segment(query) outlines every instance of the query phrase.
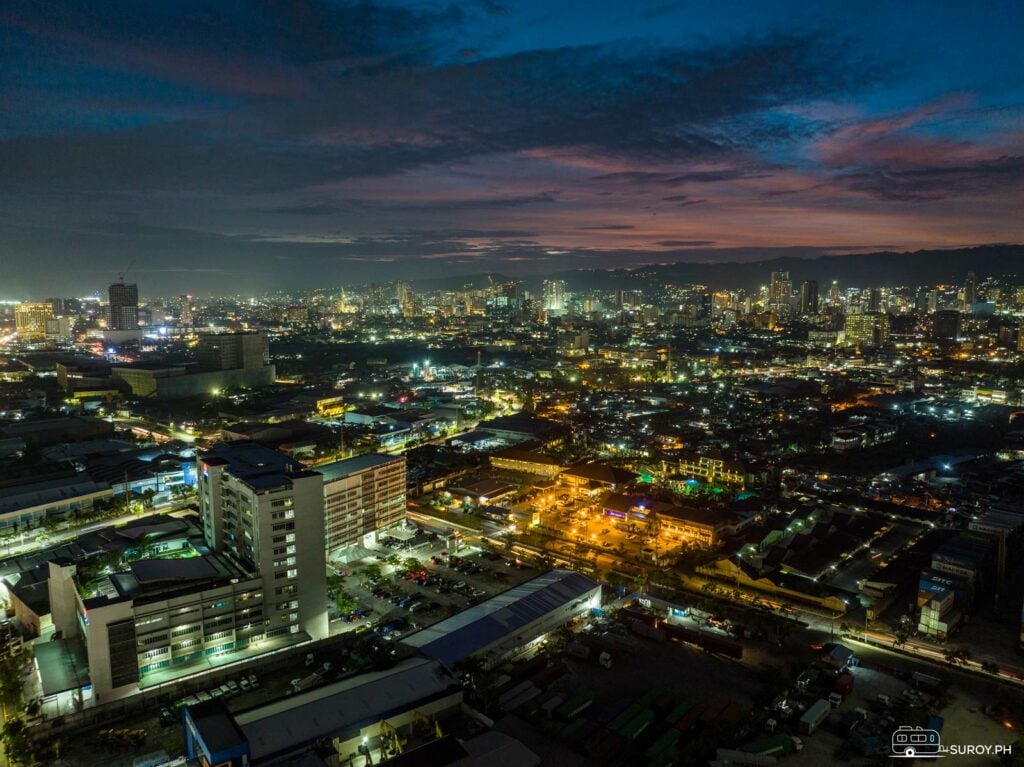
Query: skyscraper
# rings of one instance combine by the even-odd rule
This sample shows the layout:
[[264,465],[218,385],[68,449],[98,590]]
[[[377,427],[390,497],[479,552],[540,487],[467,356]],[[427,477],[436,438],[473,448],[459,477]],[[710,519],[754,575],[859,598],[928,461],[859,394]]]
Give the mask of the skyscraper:
[[776,310],[788,306],[791,290],[791,284],[789,272],[781,271],[771,273],[768,298],[770,307]]
[[136,284],[114,283],[109,286],[108,326],[109,330],[122,331],[137,330],[139,318],[138,299],[138,289]]
[[870,288],[867,292],[866,311],[869,313],[875,313],[880,312],[882,307],[881,292],[880,288]]
[[964,310],[970,312],[972,307],[978,302],[977,275],[972,271],[969,271],[966,276],[963,291],[963,298]]
[[194,312],[192,304],[192,297],[189,295],[183,295],[179,297],[179,319],[181,326],[190,327],[194,324]]
[[815,280],[806,280],[801,284],[800,299],[800,312],[802,316],[809,316],[818,314],[819,303],[818,285]]
[[842,299],[840,290],[838,280],[833,280],[830,286],[828,296],[828,302],[830,306],[837,307],[842,304]]
[[564,313],[566,306],[566,282],[563,280],[545,280],[542,287],[543,291],[544,310],[556,314]]

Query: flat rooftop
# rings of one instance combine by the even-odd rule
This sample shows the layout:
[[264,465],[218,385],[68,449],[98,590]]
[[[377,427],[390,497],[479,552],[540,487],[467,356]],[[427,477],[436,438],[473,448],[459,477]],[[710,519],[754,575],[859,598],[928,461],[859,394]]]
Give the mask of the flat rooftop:
[[352,475],[376,467],[400,462],[406,460],[401,456],[392,456],[373,453],[353,457],[317,467],[315,471],[323,475],[326,482]]

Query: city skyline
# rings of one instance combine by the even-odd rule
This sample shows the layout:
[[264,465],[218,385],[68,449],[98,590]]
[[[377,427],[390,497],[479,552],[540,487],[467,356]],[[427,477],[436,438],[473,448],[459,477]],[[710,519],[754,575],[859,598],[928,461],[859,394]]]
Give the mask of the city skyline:
[[927,19],[907,8],[825,5],[795,22],[796,4],[737,4],[725,15],[708,5],[616,4],[541,6],[310,3],[305,8],[247,13],[187,6],[100,14],[82,3],[9,4],[3,14],[6,122],[0,134],[0,248],[5,255],[4,292],[17,296],[74,293],[88,274],[98,291],[134,260],[130,281],[166,285],[166,294],[303,288],[370,281],[392,268],[407,278],[494,271],[516,277],[580,268],[606,268],[681,261],[750,261],[767,257],[951,247],[1021,240],[1022,128],[1018,6],[1003,2],[983,14],[945,4],[929,8]]

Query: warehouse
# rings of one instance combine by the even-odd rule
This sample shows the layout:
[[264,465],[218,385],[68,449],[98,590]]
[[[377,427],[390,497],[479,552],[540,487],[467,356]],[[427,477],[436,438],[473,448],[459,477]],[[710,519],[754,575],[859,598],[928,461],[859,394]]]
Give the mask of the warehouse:
[[219,701],[187,708],[184,715],[186,755],[203,763],[227,767],[276,763],[291,756],[307,754],[319,746],[330,744],[330,749],[342,758],[358,752],[361,746],[376,750],[385,731],[406,730],[416,718],[443,718],[459,710],[463,697],[461,683],[439,663],[420,658],[406,658],[390,669],[364,674],[286,697],[258,707],[231,714]]
[[601,585],[579,573],[563,570],[554,570],[513,588],[449,618],[406,637],[404,643],[419,650],[425,655],[452,666],[472,656],[481,659],[485,666],[491,666],[529,646],[578,617],[588,614],[601,603]]

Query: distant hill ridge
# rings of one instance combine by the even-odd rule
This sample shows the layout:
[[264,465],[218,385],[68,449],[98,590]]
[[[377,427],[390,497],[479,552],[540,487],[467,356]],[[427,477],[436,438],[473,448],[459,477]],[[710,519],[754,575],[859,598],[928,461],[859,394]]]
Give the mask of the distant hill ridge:
[[[1024,244],[1000,244],[965,248],[903,252],[885,251],[844,255],[822,255],[808,258],[789,256],[754,261],[711,263],[703,261],[683,261],[624,269],[567,270],[541,276],[533,275],[522,280],[528,288],[536,289],[544,279],[565,279],[570,290],[596,290],[633,289],[668,282],[679,284],[705,284],[714,289],[754,289],[768,283],[771,271],[788,271],[794,286],[807,279],[817,280],[823,292],[834,278],[844,287],[861,286],[909,286],[943,284],[961,284],[968,271],[974,271],[980,279],[991,277],[1017,278],[1019,284],[1024,285]],[[486,287],[491,279],[502,282],[512,278],[496,273],[484,273],[413,281],[413,285],[419,290],[460,289],[466,286],[476,289]],[[702,251],[700,255],[707,257],[709,251]]]

